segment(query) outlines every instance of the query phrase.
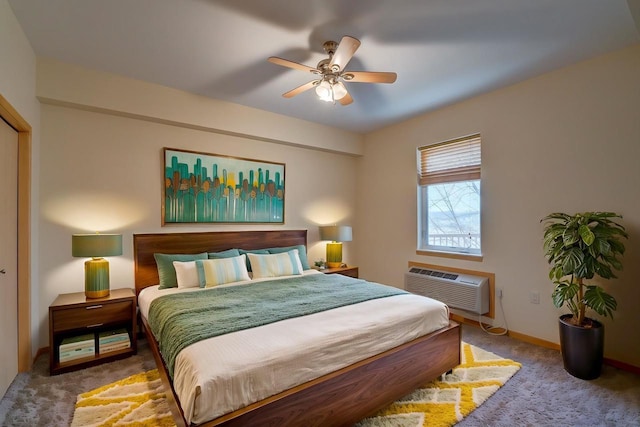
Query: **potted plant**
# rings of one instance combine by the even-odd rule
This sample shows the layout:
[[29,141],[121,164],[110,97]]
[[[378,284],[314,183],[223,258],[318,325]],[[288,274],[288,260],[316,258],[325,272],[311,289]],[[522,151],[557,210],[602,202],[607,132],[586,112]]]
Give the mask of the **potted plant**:
[[623,226],[615,221],[623,217],[613,212],[586,212],[573,215],[562,213],[553,213],[540,220],[545,223],[544,230],[544,244],[545,256],[551,266],[549,276],[555,286],[552,296],[554,305],[559,308],[566,305],[571,313],[560,316],[560,343],[565,370],[574,376],[583,379],[594,379],[600,375],[604,348],[604,324],[585,315],[587,307],[603,317],[612,316],[617,307],[616,299],[596,284],[584,282],[598,276],[604,279],[615,278],[614,270],[622,270],[622,264],[618,257],[624,255],[625,247],[621,240],[629,236]]

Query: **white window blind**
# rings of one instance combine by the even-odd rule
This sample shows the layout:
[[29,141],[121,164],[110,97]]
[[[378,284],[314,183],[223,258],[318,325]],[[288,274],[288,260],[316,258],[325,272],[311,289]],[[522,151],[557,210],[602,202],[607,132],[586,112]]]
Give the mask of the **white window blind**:
[[418,173],[419,183],[421,185],[480,179],[481,165],[481,139],[479,134],[468,136],[428,146],[419,147],[420,157],[420,161]]

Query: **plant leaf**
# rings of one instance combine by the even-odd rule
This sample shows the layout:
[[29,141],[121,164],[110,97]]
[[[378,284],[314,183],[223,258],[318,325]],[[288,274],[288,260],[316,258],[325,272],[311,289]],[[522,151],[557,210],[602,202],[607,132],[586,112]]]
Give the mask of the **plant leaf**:
[[566,227],[563,233],[563,243],[565,247],[569,247],[578,241],[580,238],[578,231],[574,228],[570,228]]
[[598,314],[606,317],[608,316],[613,318],[613,312],[617,307],[617,302],[614,297],[604,291],[601,287],[593,285],[589,285],[584,295],[584,302],[586,306],[594,310]]
[[[576,247],[573,247],[565,252],[565,256],[562,262],[562,270],[565,276],[571,274],[577,270],[583,263],[584,255],[580,249]],[[579,275],[579,277],[585,277],[580,275]]]
[[[555,306],[559,308],[563,306],[565,302],[569,302],[576,297],[579,287],[576,283],[572,283],[567,281],[558,281],[554,290],[552,294],[552,299]],[[570,303],[569,305],[573,313],[573,307]],[[575,312],[574,315],[578,315]],[[575,306],[575,302],[573,305]]]
[[611,253],[612,247],[606,239],[599,238],[596,234],[595,240],[593,245],[592,246],[595,250],[597,254],[606,255],[612,254]]
[[588,225],[580,225],[578,232],[582,240],[587,246],[591,246],[593,243],[595,239],[595,235],[594,234],[591,230]]

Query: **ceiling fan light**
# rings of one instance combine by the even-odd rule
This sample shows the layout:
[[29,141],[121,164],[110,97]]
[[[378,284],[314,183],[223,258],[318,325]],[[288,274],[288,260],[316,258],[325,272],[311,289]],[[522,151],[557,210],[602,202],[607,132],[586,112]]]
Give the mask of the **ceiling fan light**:
[[334,102],[333,94],[333,90],[331,84],[325,80],[324,80],[316,87],[315,91],[319,98],[324,101],[329,102]]
[[343,98],[347,94],[347,90],[343,83],[342,82],[338,82],[333,85],[333,96],[335,100],[339,100]]

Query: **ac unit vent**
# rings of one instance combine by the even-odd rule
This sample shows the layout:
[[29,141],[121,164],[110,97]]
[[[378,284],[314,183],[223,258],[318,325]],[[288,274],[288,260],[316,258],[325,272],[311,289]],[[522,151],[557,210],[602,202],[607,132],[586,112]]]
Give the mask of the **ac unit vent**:
[[459,276],[456,274],[449,273],[438,271],[413,267],[410,270],[411,273],[421,274],[435,277],[439,277],[451,280],[456,280]]
[[488,279],[484,277],[461,274],[456,274],[435,270],[412,267],[405,274],[405,290],[441,301],[450,307],[485,315],[489,310],[489,286]]

